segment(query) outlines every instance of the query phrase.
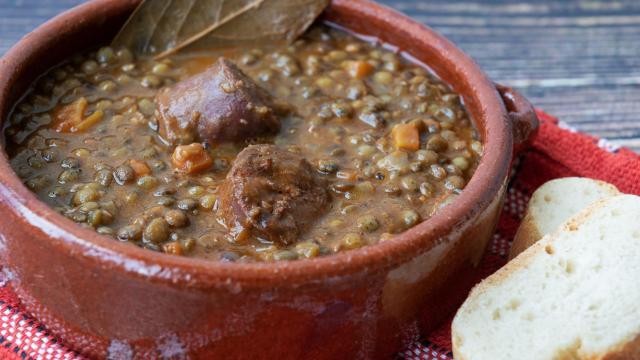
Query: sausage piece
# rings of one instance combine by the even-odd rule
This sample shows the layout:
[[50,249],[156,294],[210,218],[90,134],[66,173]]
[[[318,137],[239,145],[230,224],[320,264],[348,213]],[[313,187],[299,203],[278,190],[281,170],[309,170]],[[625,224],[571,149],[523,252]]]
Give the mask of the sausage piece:
[[195,142],[234,142],[277,132],[280,127],[280,121],[274,113],[273,99],[267,92],[256,84],[229,60],[221,57],[218,62],[203,72],[160,91],[156,97],[159,133],[166,141],[173,145],[189,144]]
[[308,161],[298,154],[270,145],[250,145],[239,153],[221,188],[221,210],[227,226],[231,228],[237,239],[250,235],[260,237],[281,245],[292,245],[308,227],[327,207],[329,200],[326,181],[314,169]]

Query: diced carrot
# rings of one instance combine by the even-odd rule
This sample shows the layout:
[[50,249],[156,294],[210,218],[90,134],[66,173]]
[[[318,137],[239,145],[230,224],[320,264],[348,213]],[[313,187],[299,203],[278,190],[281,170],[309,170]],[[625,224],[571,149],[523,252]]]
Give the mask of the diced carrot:
[[348,73],[354,78],[361,79],[371,74],[374,68],[369,62],[362,60],[353,61],[349,62],[348,67]]
[[72,103],[64,106],[56,110],[54,114],[54,129],[58,132],[69,132],[71,133],[85,131],[100,121],[101,121],[104,115],[103,111],[97,110],[85,119],[84,114],[88,106],[88,102],[85,97],[81,97]]
[[202,144],[198,143],[193,143],[189,145],[177,146],[174,151],[172,157],[172,162],[175,168],[179,171],[190,174],[199,172],[205,170],[211,166],[213,162],[213,160]]
[[102,120],[104,113],[100,110],[96,110],[96,111],[76,125],[71,128],[70,132],[73,132],[84,131],[88,129],[94,125]]
[[392,131],[392,137],[396,148],[399,149],[414,151],[418,150],[420,145],[419,132],[415,124],[410,123],[408,124],[401,124],[395,125]]
[[54,114],[54,127],[57,132],[72,132],[72,129],[77,125],[82,122],[88,103],[85,97],[81,97],[72,103],[64,106],[56,110]]
[[131,167],[134,171],[136,175],[136,177],[141,177],[147,175],[151,173],[151,170],[147,164],[143,161],[132,159],[129,163]]

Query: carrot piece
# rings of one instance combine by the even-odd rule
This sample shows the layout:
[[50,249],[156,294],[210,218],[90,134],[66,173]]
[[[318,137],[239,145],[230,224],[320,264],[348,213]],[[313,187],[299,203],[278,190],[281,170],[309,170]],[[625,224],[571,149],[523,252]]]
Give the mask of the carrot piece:
[[411,124],[399,124],[394,126],[392,130],[392,137],[396,148],[399,149],[414,151],[418,150],[420,145],[419,132],[415,124],[409,123]]
[[58,132],[68,132],[72,133],[84,131],[88,129],[92,126],[101,121],[104,115],[103,111],[99,110],[94,111],[92,114],[85,118],[84,114],[88,106],[88,102],[85,97],[81,97],[72,103],[64,106],[56,110],[54,114],[54,129]]
[[348,67],[348,73],[354,78],[361,79],[371,74],[374,68],[369,62],[362,60],[353,61],[349,62]]
[[172,157],[172,162],[174,166],[178,171],[190,174],[199,172],[205,170],[211,166],[213,162],[213,160],[202,144],[198,143],[193,143],[189,145],[177,146],[174,151]]
[[81,97],[72,103],[64,106],[56,110],[54,114],[54,127],[57,132],[73,132],[73,128],[77,125],[82,122],[88,103],[87,99],[85,97]]
[[147,175],[151,173],[151,170],[147,164],[143,161],[133,159],[128,162],[136,175],[136,177],[141,177]]
[[79,123],[71,128],[70,131],[71,132],[85,131],[97,123],[101,121],[104,115],[103,111],[99,110],[97,110],[94,112]]

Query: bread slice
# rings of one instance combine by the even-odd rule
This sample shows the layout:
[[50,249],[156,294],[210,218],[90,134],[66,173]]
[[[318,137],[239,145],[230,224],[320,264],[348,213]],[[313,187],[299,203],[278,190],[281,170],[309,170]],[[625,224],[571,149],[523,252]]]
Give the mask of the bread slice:
[[632,195],[620,195],[602,200],[584,210],[564,224],[556,231],[546,236],[475,287],[454,318],[452,326],[453,358],[460,360],[488,360],[629,359],[640,359],[640,197]]
[[524,218],[513,241],[509,256],[510,260],[547,234],[555,230],[558,226],[589,205],[601,199],[621,194],[616,187],[606,182],[587,178],[573,177],[568,177],[548,181],[534,192],[531,198]]

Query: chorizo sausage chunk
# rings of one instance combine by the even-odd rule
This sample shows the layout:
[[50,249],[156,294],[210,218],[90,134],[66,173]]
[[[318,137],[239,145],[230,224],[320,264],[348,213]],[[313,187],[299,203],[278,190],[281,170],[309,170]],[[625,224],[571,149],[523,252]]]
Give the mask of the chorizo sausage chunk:
[[222,186],[221,207],[225,221],[235,234],[237,239],[251,234],[281,245],[291,245],[326,208],[329,203],[329,196],[326,182],[301,155],[284,150],[272,145],[251,145],[239,153]]
[[172,145],[180,145],[195,142],[208,142],[212,143],[240,141],[258,136],[278,132],[281,123],[274,113],[272,98],[267,92],[256,84],[229,60],[221,57],[218,62],[203,72],[158,92],[156,97],[159,134]]

